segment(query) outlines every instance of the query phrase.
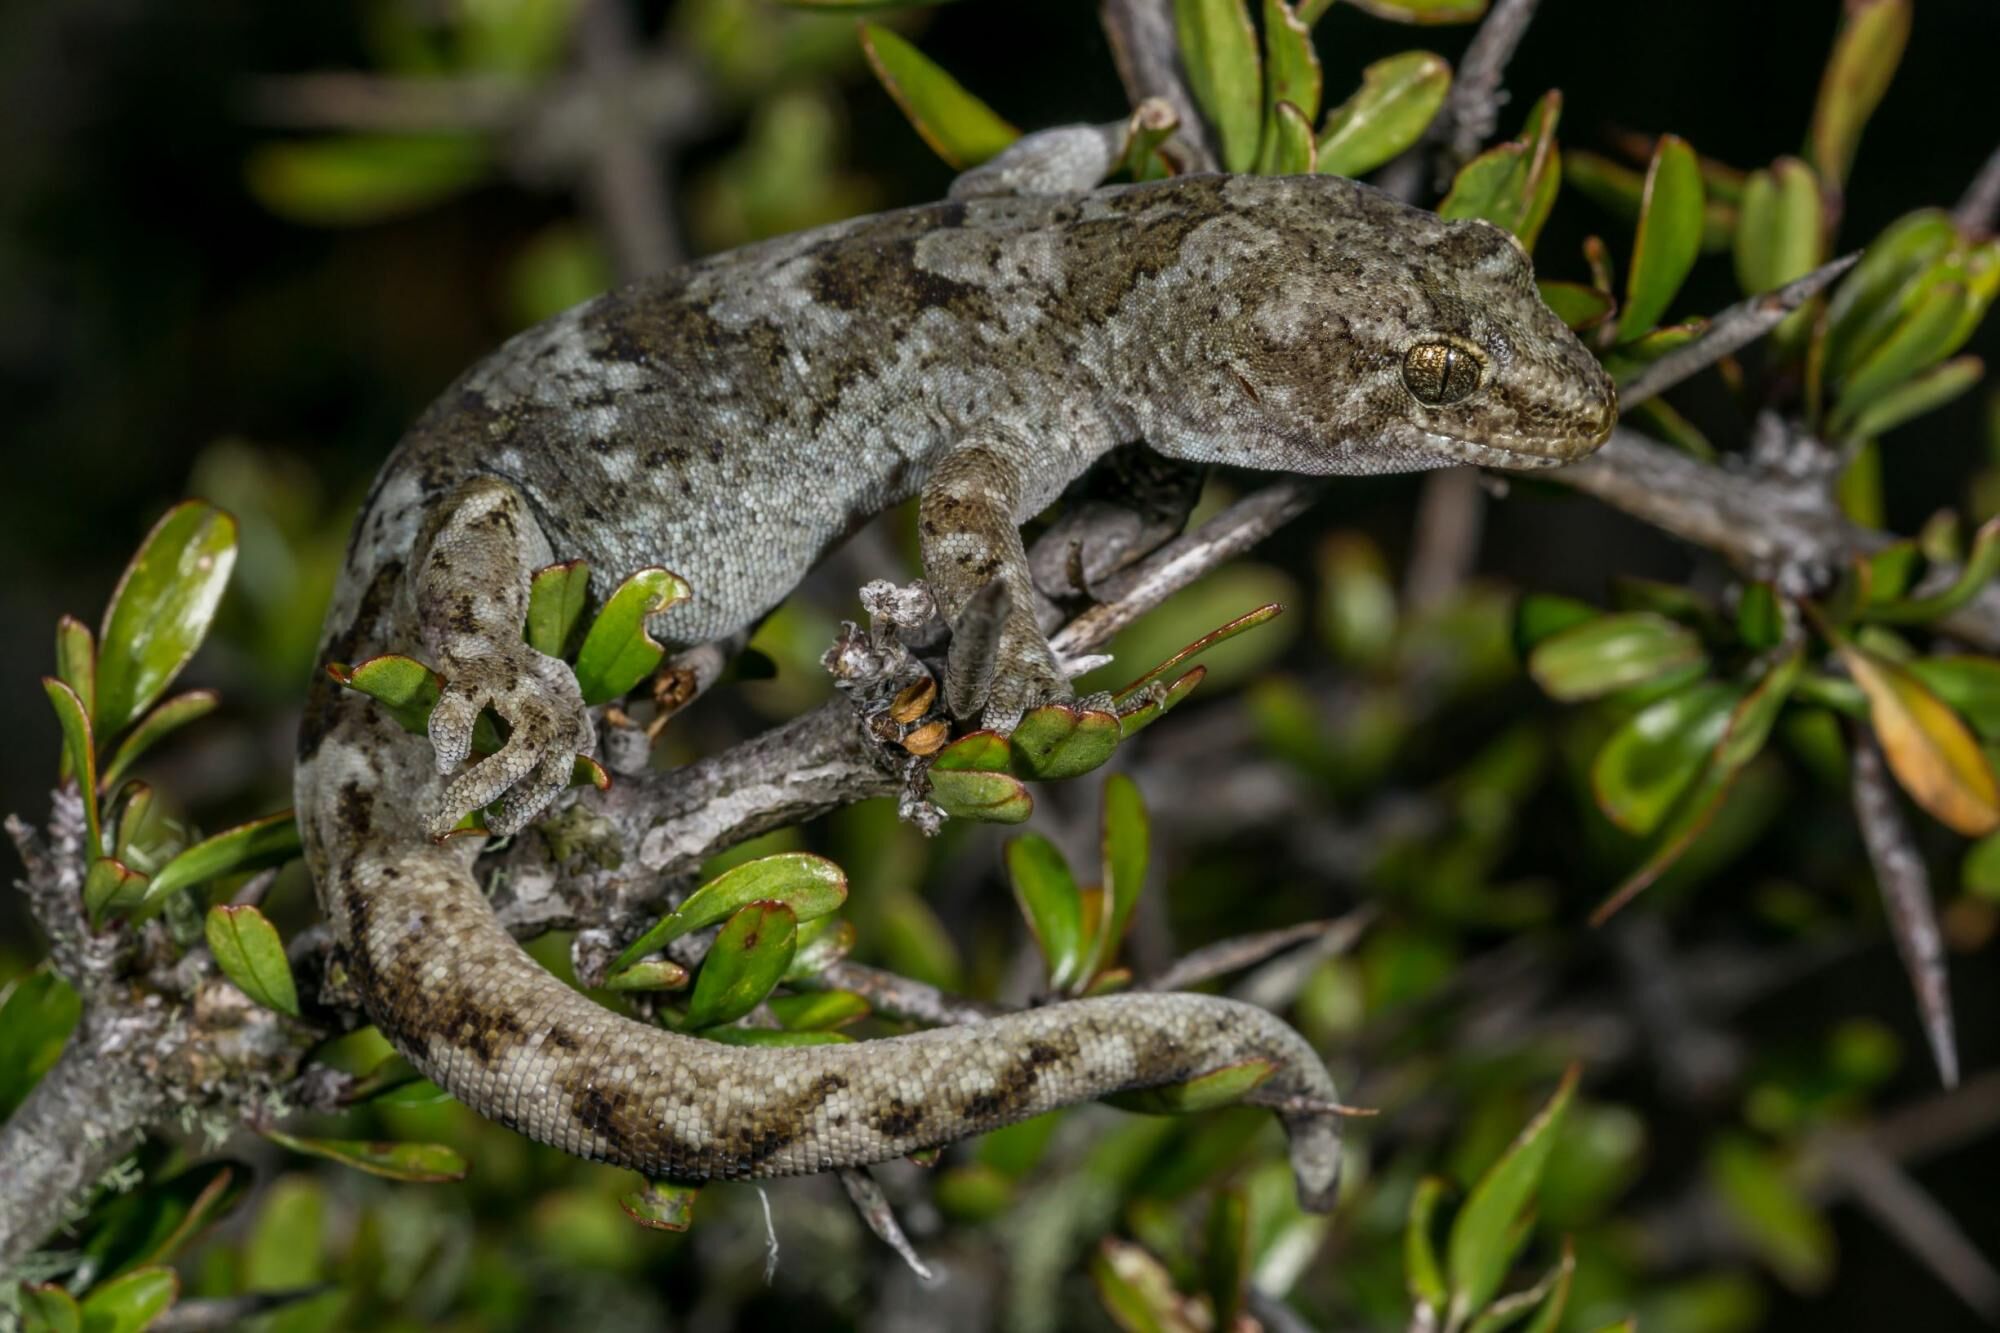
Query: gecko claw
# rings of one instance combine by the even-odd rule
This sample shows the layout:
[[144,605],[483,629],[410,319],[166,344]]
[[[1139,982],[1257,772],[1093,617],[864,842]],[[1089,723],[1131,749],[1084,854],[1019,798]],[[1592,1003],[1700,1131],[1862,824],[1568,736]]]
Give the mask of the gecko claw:
[[496,836],[518,831],[539,816],[567,786],[576,754],[594,754],[596,731],[569,666],[521,644],[481,658],[445,664],[449,680],[431,716],[430,731],[440,774],[451,775],[471,753],[478,716],[488,706],[508,725],[505,739],[498,749],[472,763],[449,780],[426,822],[433,837],[445,837],[469,813],[492,805],[486,828]]

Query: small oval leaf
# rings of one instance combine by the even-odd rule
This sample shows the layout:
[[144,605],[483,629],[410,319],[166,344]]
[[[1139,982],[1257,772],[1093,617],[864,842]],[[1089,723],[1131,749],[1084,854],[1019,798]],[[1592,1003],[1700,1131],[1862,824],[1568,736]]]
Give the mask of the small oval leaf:
[[616,589],[592,623],[576,656],[575,675],[585,703],[594,706],[622,696],[646,678],[658,665],[665,651],[646,631],[647,619],[687,598],[690,591],[686,583],[666,569],[651,567],[635,572]]
[[875,24],[862,24],[860,43],[877,78],[927,145],[950,166],[961,171],[974,167],[997,155],[1020,137],[1020,131],[965,89],[956,80],[896,33]]
[[207,941],[220,969],[248,996],[261,1005],[293,1017],[300,1013],[295,982],[279,932],[255,906],[218,905],[209,910],[204,927]]
[[1652,329],[1667,310],[1700,253],[1704,224],[1704,188],[1696,155],[1687,142],[1675,135],[1661,136],[1646,175],[1624,309],[1617,326],[1617,341],[1626,342]]
[[1684,626],[1653,612],[1633,612],[1597,617],[1546,637],[1529,653],[1528,672],[1550,697],[1565,702],[1576,702],[1648,682],[1705,661],[1698,637]]
[[1262,118],[1262,73],[1256,36],[1246,0],[1174,0],[1174,12],[1183,66],[1191,93],[1217,135],[1221,164],[1227,172],[1251,171],[1258,153]]
[[114,790],[133,764],[155,745],[176,730],[213,712],[220,703],[220,697],[214,690],[200,689],[176,695],[154,707],[124,739],[105,768],[99,784],[101,792]]
[[565,661],[574,645],[588,601],[590,568],[586,560],[576,559],[547,566],[533,574],[524,633],[525,641],[537,651]]
[[224,876],[281,864],[300,855],[301,845],[298,826],[289,809],[227,829],[186,849],[169,862],[152,880],[141,906],[148,911],[157,909],[171,893]]
[[1966,837],[1980,837],[2000,829],[2000,789],[1989,761],[1961,720],[1911,671],[1848,640],[1838,639],[1835,645],[1848,670],[1870,701],[1870,721],[1894,776],[1909,795],[1932,816]]
[[824,857],[805,852],[787,852],[743,862],[701,885],[677,908],[622,952],[609,971],[615,974],[676,939],[724,920],[750,903],[761,901],[786,905],[797,923],[809,922],[838,911],[847,898],[847,881],[839,865]]
[[1329,112],[1319,134],[1315,166],[1316,172],[1356,177],[1374,170],[1414,145],[1435,118],[1451,86],[1452,72],[1447,61],[1429,51],[1408,51],[1376,62],[1364,68],[1361,85],[1346,101]]
[[1451,1292],[1449,1324],[1461,1328],[1469,1317],[1486,1306],[1498,1290],[1516,1250],[1512,1238],[1516,1224],[1536,1192],[1560,1123],[1576,1089],[1580,1069],[1572,1064],[1549,1101],[1475,1186],[1452,1225],[1447,1250],[1447,1268]]
[[752,902],[734,913],[719,932],[696,978],[683,1026],[693,1031],[733,1022],[760,1004],[779,981],[792,960],[796,945],[796,918],[789,907],[775,902]]
[[106,739],[122,731],[161,695],[196,651],[208,630],[233,567],[237,548],[237,524],[232,516],[203,501],[187,501],[172,508],[156,523],[127,567],[108,604],[100,632],[95,715],[98,730]]
[[1085,978],[1086,943],[1080,894],[1068,865],[1055,845],[1040,834],[1027,834],[1008,841],[1004,855],[1013,892],[1043,955],[1049,989],[1063,993]]

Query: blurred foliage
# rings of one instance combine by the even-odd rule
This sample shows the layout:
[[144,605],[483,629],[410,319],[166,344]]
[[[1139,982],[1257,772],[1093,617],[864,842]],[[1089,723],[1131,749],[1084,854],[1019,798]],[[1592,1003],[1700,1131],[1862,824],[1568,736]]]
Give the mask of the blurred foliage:
[[[1076,710],[1048,709],[1013,737],[963,736],[935,753],[933,799],[961,818],[926,845],[882,801],[736,850],[618,960],[598,1001],[714,1040],[795,1045],[891,1034],[860,996],[812,982],[846,955],[981,997],[1102,993],[1203,944],[1371,903],[1380,914],[1354,945],[1260,964],[1240,984],[1282,998],[1359,1104],[1341,1205],[1330,1219],[1300,1213],[1269,1116],[1237,1108],[1146,1118],[1078,1107],[952,1148],[929,1176],[886,1173],[923,1254],[944,1260],[996,1327],[1240,1328],[1280,1299],[1322,1327],[1704,1332],[1859,1325],[1825,1297],[1895,1242],[1844,1221],[1824,1160],[1925,1088],[1906,1011],[1839,961],[1909,925],[1877,907],[1845,793],[1855,745],[1874,744],[1917,812],[1917,851],[1959,865],[1938,906],[1945,946],[1988,998],[2000,915],[2000,661],[1962,650],[1949,620],[2000,568],[2000,397],[1987,392],[1989,430],[1961,504],[1811,589],[1733,580],[1709,565],[1676,582],[1617,578],[1600,603],[1475,577],[1422,600],[1397,587],[1402,542],[1361,509],[1187,589],[1119,639],[1108,675],[1188,708],[1141,738]],[[315,1058],[353,1077],[345,1110],[229,1145],[171,1133],[149,1140],[10,1298],[29,1328],[139,1330],[176,1302],[265,1295],[255,1329],[873,1324],[900,1279],[829,1181],[770,1190],[781,1259],[767,1284],[758,1191],[644,1182],[537,1147],[464,1111],[366,1029],[328,1041]],[[1740,454],[1759,416],[1798,422],[1838,472],[1845,512],[1874,525],[1938,475],[1918,438],[1984,376],[1968,346],[2000,287],[2000,242],[1914,200],[1871,197],[1870,170],[1902,145],[1868,134],[1913,34],[1909,0],[1850,0],[1789,153],[1731,165],[1678,135],[1603,131],[1603,151],[1562,146],[1564,94],[1530,86],[1436,207],[1503,226],[1541,257],[1543,293],[1623,383],[1702,334],[1726,284],[1756,295],[1857,247],[1860,264],[1694,394],[1642,404],[1627,423],[1705,460]],[[230,432],[200,452],[187,489],[143,541],[95,627],[66,616],[44,686],[61,732],[60,774],[84,795],[91,869],[78,890],[101,929],[153,929],[175,953],[202,948],[252,1001],[300,1013],[286,942],[308,923],[296,853],[278,750],[250,738],[295,703],[356,496],[292,453]],[[927,55],[929,8],[856,6],[688,0],[648,13],[648,33],[702,72],[713,107],[681,181],[688,241],[708,252],[888,205],[924,176],[878,141],[892,104],[947,165],[971,166],[1047,120],[1037,105],[983,102],[990,71]],[[349,49],[313,58],[499,105],[508,114],[452,129],[259,132],[230,170],[284,222],[346,235],[544,191],[476,296],[519,327],[601,291],[614,277],[597,219],[518,159],[520,115],[578,84],[569,0],[375,0]],[[1452,51],[1482,0],[1175,0],[1190,79],[1227,165],[1242,170],[1368,174],[1423,140],[1452,85]],[[805,597],[768,621],[733,678],[661,739],[673,763],[824,695],[816,663],[846,603]],[[616,700],[659,664],[643,620],[687,591],[651,570],[593,609],[574,567],[545,570],[525,632]],[[12,938],[0,956],[0,1116],[52,1065],[79,1015],[75,994]],[[413,659],[376,659],[341,674],[419,728],[437,680]],[[1172,136],[1135,120],[1127,175],[1166,171]],[[1254,1069],[1141,1107],[1184,1111],[1240,1096]],[[702,929],[717,941],[692,971],[654,952]],[[1960,1033],[1991,1061],[1990,1003]],[[572,983],[566,935],[531,948]],[[1598,936],[1582,919],[1652,890]],[[1003,846],[973,822],[1038,820]],[[964,0],[965,24],[1023,22]],[[195,689],[168,693],[206,638]],[[1218,477],[1204,513],[1244,483]],[[1656,955],[1661,921],[1686,947]]]

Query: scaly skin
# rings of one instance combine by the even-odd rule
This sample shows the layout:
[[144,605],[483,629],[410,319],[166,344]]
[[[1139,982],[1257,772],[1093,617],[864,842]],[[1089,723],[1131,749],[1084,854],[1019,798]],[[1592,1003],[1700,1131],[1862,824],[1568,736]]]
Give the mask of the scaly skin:
[[[1017,526],[1108,450],[1139,438],[1172,457],[1322,474],[1402,470],[1462,461],[1540,467],[1582,456],[1608,435],[1615,409],[1608,379],[1536,296],[1525,255],[1485,224],[1448,224],[1339,178],[1196,178],[1055,197],[974,197],[867,218],[748,248],[607,295],[519,336],[466,375],[417,423],[385,468],[359,522],[323,640],[323,661],[423,650],[449,680],[426,746],[365,699],[316,681],[301,736],[296,801],[321,901],[371,1018],[421,1070],[479,1112],[578,1155],[686,1180],[787,1175],[885,1160],[1118,1090],[1171,1084],[1251,1059],[1277,1068],[1249,1100],[1281,1107],[1306,1205],[1330,1204],[1339,1160],[1334,1086],[1312,1050],[1272,1014],[1217,998],[1149,993],[1064,1003],[979,1025],[849,1045],[793,1049],[734,1048],[674,1034],[603,1011],[538,969],[499,928],[478,889],[467,839],[439,846],[429,836],[482,804],[496,830],[522,828],[558,793],[572,754],[595,738],[567,669],[520,641],[529,574],[552,559],[588,558],[601,595],[638,566],[662,565],[685,577],[696,595],[652,627],[662,641],[687,646],[739,633],[780,601],[827,548],[880,509],[918,494],[926,576],[950,616],[998,579],[1030,606]],[[992,693],[965,710],[1004,730],[1028,707],[1071,695],[1043,639],[1023,609],[1004,623]],[[489,705],[512,725],[507,748],[462,770],[474,717]],[[1098,131],[1061,131],[1096,171]],[[974,196],[998,179],[990,170],[954,193]]]

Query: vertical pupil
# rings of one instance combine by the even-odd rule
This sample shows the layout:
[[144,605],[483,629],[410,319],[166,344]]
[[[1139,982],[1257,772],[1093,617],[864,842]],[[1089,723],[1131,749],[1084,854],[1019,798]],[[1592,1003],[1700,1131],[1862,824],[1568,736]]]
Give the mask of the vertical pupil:
[[1453,379],[1457,356],[1456,349],[1448,344],[1443,349],[1442,360],[1439,369],[1437,396],[1442,400],[1448,400],[1454,396]]

